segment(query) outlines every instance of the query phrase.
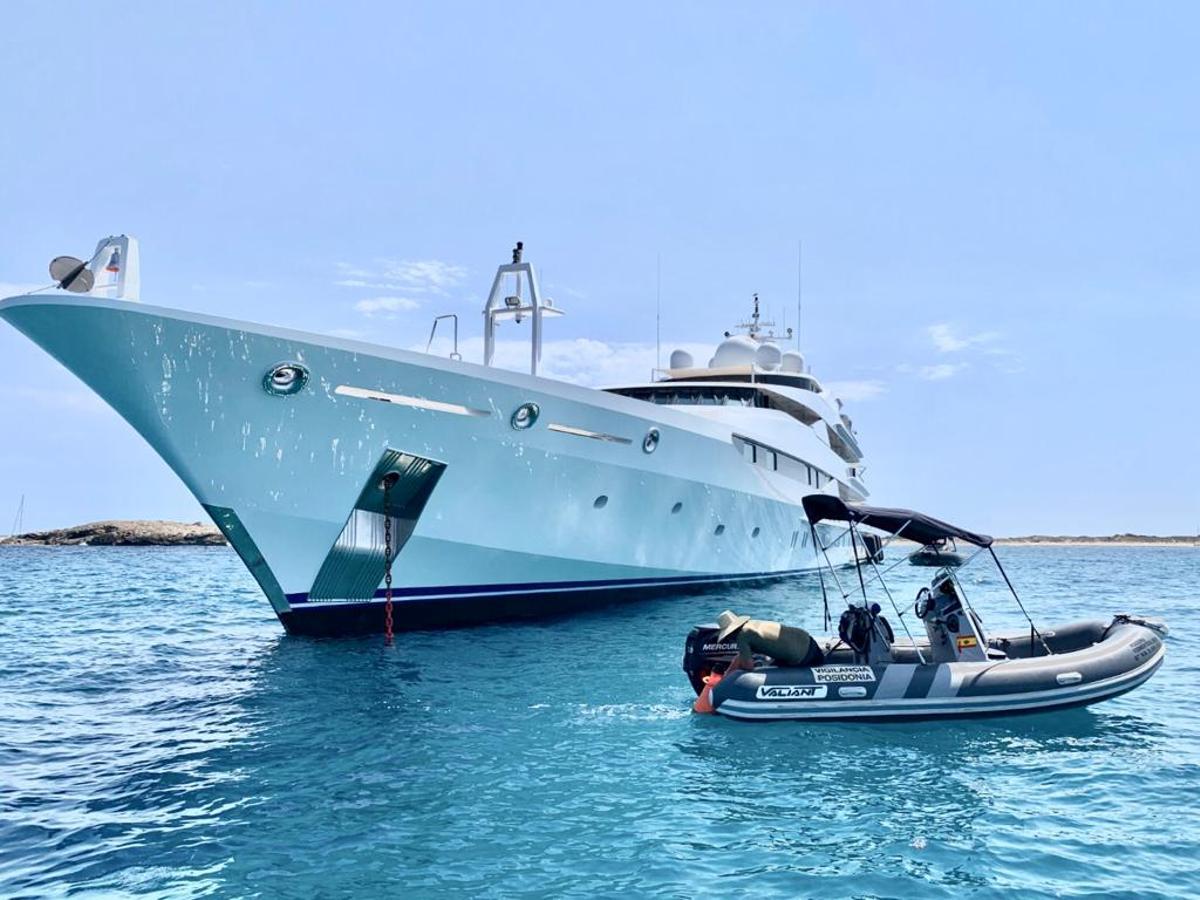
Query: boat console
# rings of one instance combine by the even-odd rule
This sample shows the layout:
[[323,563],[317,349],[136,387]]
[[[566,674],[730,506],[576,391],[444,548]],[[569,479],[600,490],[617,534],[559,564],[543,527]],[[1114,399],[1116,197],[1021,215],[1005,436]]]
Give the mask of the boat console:
[[992,658],[992,654],[998,654],[998,658],[1003,659],[1005,655],[1001,651],[989,649],[979,616],[972,610],[966,609],[954,583],[954,578],[948,570],[942,570],[933,581],[931,587],[920,589],[914,604],[914,613],[924,624],[930,647],[932,662],[980,661]]

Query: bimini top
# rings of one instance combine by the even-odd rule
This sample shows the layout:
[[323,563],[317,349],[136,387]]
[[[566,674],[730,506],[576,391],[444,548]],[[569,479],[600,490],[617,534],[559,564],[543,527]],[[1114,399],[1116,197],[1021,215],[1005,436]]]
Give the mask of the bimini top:
[[864,525],[923,544],[930,544],[946,538],[958,539],[979,547],[989,547],[992,543],[992,537],[967,531],[927,515],[911,510],[886,508],[856,505],[849,506],[836,496],[821,494],[812,494],[804,497],[802,501],[808,519],[814,524],[823,520],[851,522]]

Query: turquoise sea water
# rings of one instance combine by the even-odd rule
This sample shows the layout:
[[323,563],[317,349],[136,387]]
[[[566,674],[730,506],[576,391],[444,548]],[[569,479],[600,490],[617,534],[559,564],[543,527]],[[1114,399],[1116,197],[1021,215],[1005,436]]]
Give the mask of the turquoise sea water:
[[[819,590],[813,579],[722,595],[658,600],[553,621],[401,636],[391,649],[376,638],[321,641],[286,637],[236,558],[227,549],[0,549],[0,895],[311,896],[718,896],[746,892],[783,897],[1200,896],[1200,717],[1197,713],[1200,549],[1001,548],[1034,616],[1049,623],[1125,610],[1164,616],[1172,628],[1166,665],[1145,687],[1114,701],[1074,712],[930,725],[748,724],[688,714],[692,694],[679,667],[685,632],[727,606],[820,629]],[[997,580],[977,562],[966,577],[992,628],[1021,624]],[[906,568],[896,574],[906,600],[929,571]]]

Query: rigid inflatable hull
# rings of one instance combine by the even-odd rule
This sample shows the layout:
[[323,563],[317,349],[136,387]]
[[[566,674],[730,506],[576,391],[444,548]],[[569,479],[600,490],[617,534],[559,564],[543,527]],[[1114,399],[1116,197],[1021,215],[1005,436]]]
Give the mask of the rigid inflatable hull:
[[1070,652],[1029,658],[932,664],[894,663],[876,666],[830,664],[815,668],[768,667],[723,678],[711,693],[715,713],[747,720],[797,719],[810,720],[882,720],[1004,715],[1041,711],[1093,704],[1133,689],[1148,680],[1162,663],[1166,648],[1158,632],[1139,624],[1090,622],[1067,626],[1072,629],[1093,629],[1101,639],[1094,645]]

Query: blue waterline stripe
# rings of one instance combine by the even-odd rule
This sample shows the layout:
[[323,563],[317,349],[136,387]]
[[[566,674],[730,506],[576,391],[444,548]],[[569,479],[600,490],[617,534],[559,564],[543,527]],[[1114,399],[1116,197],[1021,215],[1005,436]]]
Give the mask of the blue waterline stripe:
[[[601,580],[441,586],[393,588],[392,594],[395,599],[423,597],[448,597],[468,595],[496,595],[596,589],[637,586],[642,587],[729,582],[734,581],[786,577],[815,571],[815,569],[794,569],[723,575],[678,576],[654,578],[636,578]],[[315,604],[354,602],[338,600],[310,600],[307,593],[286,594],[289,604]],[[375,599],[385,598],[386,591],[381,589],[375,592]]]

